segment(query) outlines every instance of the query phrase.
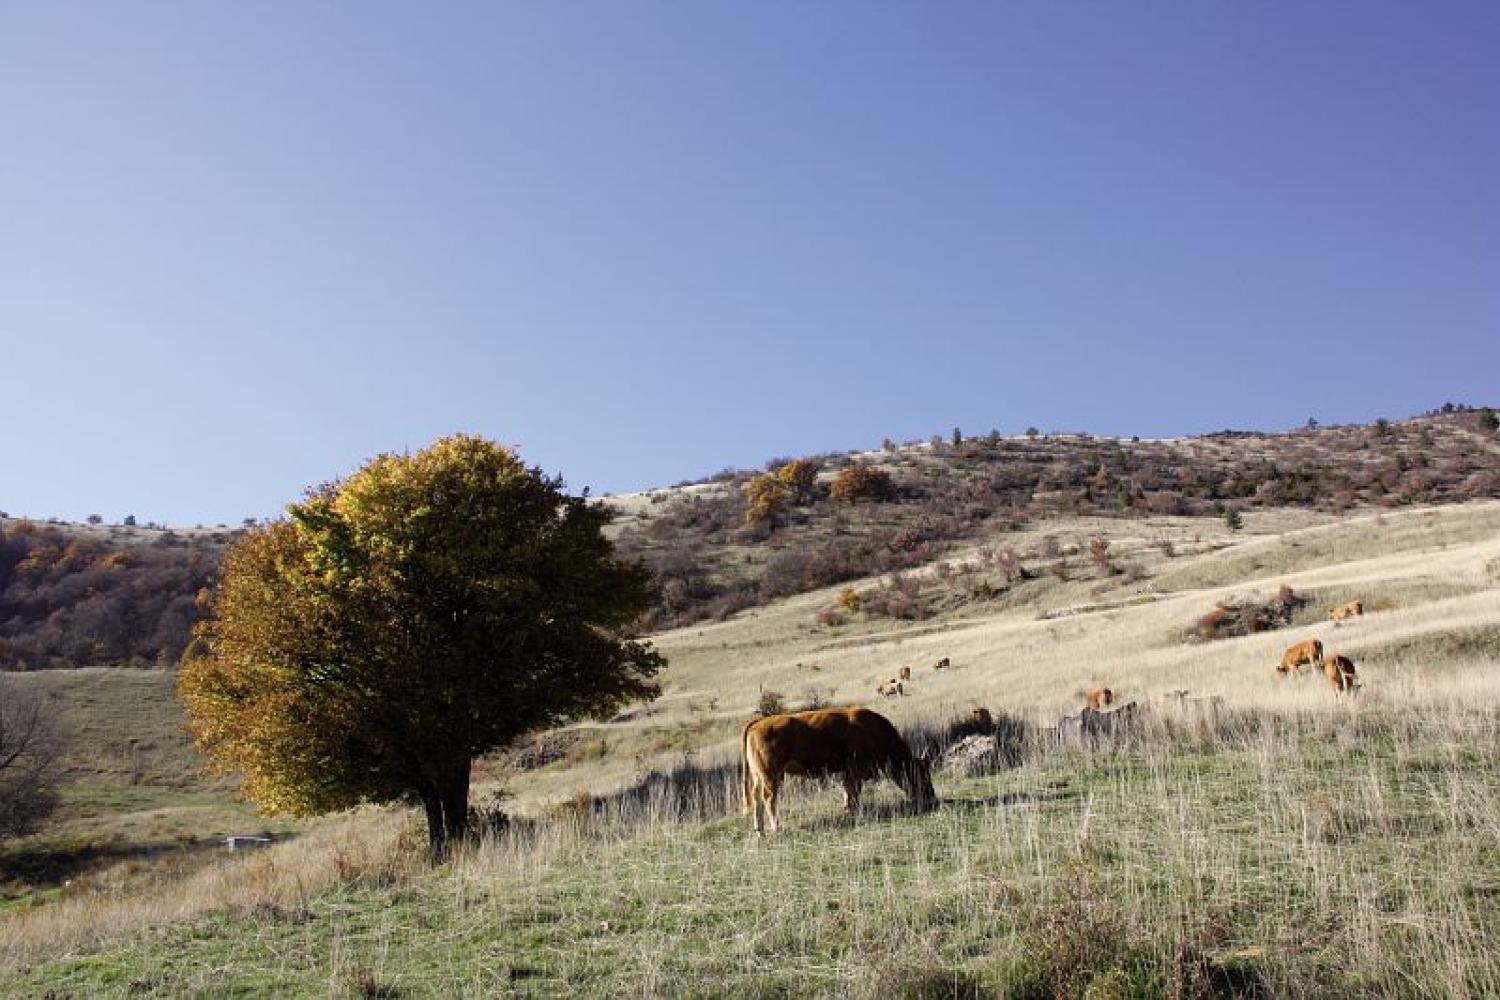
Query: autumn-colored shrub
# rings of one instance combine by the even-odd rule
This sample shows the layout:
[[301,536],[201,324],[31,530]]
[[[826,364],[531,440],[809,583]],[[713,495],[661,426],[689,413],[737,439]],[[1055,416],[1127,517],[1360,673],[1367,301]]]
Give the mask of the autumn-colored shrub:
[[745,519],[746,524],[769,523],[774,524],[785,506],[785,490],[779,479],[772,474],[761,474],[752,479],[745,489],[746,510]]
[[830,487],[830,496],[838,502],[851,503],[863,500],[881,501],[893,498],[895,494],[894,482],[890,473],[882,469],[862,466],[858,466],[839,471]]
[[786,463],[777,470],[776,477],[783,487],[787,497],[793,504],[808,504],[817,498],[817,482],[818,464],[810,459],[798,459]]
[[860,611],[862,603],[861,595],[851,587],[846,587],[841,590],[838,598],[838,602],[841,608],[851,613],[856,613]]

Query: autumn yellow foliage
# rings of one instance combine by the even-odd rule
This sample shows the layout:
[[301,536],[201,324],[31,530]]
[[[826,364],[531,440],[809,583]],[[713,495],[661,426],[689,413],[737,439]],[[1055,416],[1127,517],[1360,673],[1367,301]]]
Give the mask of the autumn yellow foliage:
[[212,607],[178,683],[196,741],[218,767],[244,775],[244,792],[263,809],[304,815],[408,796],[423,802],[435,851],[465,830],[471,761],[529,731],[612,710],[622,702],[653,696],[661,656],[623,633],[648,604],[648,574],[639,566],[616,561],[601,529],[609,516],[600,505],[563,493],[561,481],[525,467],[513,452],[480,438],[458,435],[411,455],[385,455],[286,508],[290,517],[245,534],[226,554]]

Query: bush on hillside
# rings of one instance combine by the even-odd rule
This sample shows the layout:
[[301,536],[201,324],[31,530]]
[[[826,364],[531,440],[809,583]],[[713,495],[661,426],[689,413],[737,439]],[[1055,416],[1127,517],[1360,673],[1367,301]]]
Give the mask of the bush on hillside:
[[1247,635],[1282,628],[1290,625],[1296,612],[1308,603],[1307,599],[1295,593],[1291,587],[1282,584],[1274,598],[1262,604],[1229,602],[1221,601],[1209,612],[1200,618],[1193,632],[1195,639],[1213,640]]
[[861,500],[880,501],[892,499],[895,495],[895,485],[891,474],[883,469],[858,466],[839,471],[830,488],[830,495],[836,502],[853,503]]

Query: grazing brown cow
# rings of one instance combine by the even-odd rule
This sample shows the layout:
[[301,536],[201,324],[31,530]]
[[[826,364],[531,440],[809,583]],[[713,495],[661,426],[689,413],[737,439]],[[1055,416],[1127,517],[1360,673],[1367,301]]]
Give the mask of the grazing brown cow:
[[785,774],[817,777],[842,776],[846,809],[852,814],[857,810],[862,783],[884,775],[898,784],[917,808],[930,809],[937,805],[928,762],[916,757],[890,721],[869,709],[825,709],[752,719],[743,729],[741,772],[744,810],[753,814],[756,834],[764,834],[763,814],[768,817],[772,833],[778,831],[777,796]]
[[1317,667],[1323,663],[1323,646],[1318,639],[1312,638],[1288,647],[1276,669],[1278,674],[1284,677],[1293,671],[1300,674],[1303,663]]
[[944,657],[935,663],[933,669],[936,670],[942,670],[950,667],[950,661],[949,657]]
[[1355,666],[1351,659],[1341,654],[1333,654],[1323,661],[1323,668],[1334,690],[1336,695],[1347,694],[1353,695],[1357,688]]
[[1360,616],[1364,613],[1362,601],[1354,600],[1329,610],[1328,616],[1331,621],[1338,623],[1350,618]]
[[877,688],[877,693],[885,697],[891,697],[904,695],[904,690],[901,681],[896,678],[892,678],[879,684]]
[[910,665],[904,665],[900,667],[899,675],[899,679],[903,681],[911,680],[912,672]]
[[1092,689],[1085,694],[1087,707],[1096,710],[1114,703],[1115,697],[1111,688]]

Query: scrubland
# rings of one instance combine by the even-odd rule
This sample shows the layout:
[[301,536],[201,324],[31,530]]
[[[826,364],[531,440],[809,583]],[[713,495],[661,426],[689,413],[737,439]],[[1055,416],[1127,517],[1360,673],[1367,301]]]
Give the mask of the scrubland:
[[[436,870],[422,864],[418,820],[401,809],[368,809],[304,825],[275,848],[182,871],[151,869],[15,907],[0,918],[0,992],[19,995],[787,995],[930,996],[1495,995],[1500,984],[1500,503],[1390,512],[1250,511],[1240,532],[1208,517],[1061,518],[1005,532],[1030,576],[1004,580],[984,538],[906,575],[928,613],[913,621],[859,611],[825,625],[841,586],[656,637],[670,661],[661,700],[542,738],[556,752],[498,756],[480,769],[481,795],[504,787],[510,820]],[[734,754],[739,725],[769,692],[788,705],[870,703],[919,738],[979,704],[1024,719],[1031,733],[1019,766],[976,776],[939,772],[940,810],[912,816],[889,785],[873,788],[861,817],[844,817],[833,789],[802,782],[782,804],[783,834],[757,841],[739,810]],[[1131,741],[1090,750],[1049,740],[1045,729],[1101,683],[1143,704],[1184,688],[1203,702],[1155,712]],[[1307,600],[1285,629],[1201,642],[1194,624],[1219,601],[1264,600],[1286,585]],[[1364,687],[1356,698],[1336,698],[1321,675],[1277,681],[1273,669],[1284,645],[1312,635],[1356,660]],[[873,688],[905,663],[915,668],[909,696],[881,701]],[[1369,613],[1337,627],[1324,618],[1327,607],[1358,597]],[[883,576],[848,583],[857,594],[876,594],[894,585]],[[1109,561],[1091,561],[1089,541],[1108,537]]]

